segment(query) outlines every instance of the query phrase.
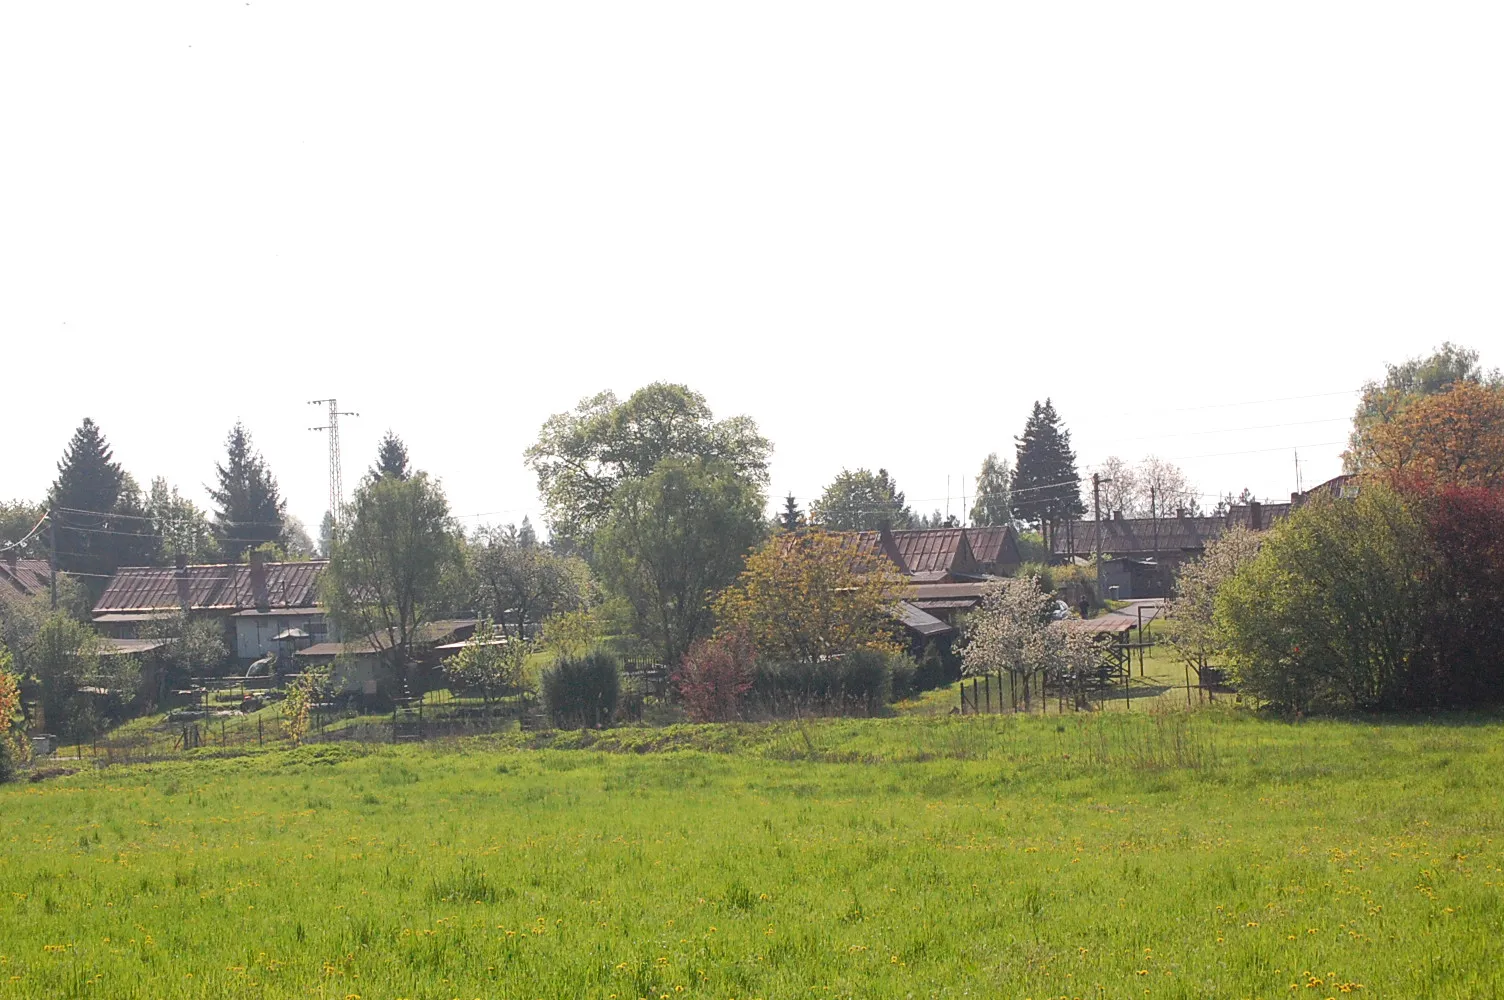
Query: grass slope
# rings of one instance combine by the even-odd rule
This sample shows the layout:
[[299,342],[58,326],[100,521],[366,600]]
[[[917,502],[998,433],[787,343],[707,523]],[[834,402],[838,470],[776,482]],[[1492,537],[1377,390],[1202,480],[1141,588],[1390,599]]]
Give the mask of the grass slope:
[[925,718],[516,736],[437,747],[316,747],[95,772],[0,789],[0,997],[638,998],[863,997],[1487,997],[1504,992],[1496,945],[1504,928],[1504,855],[1498,844],[1504,725],[1464,717],[1424,723],[1317,722],[1293,725],[1208,713],[1046,718]]

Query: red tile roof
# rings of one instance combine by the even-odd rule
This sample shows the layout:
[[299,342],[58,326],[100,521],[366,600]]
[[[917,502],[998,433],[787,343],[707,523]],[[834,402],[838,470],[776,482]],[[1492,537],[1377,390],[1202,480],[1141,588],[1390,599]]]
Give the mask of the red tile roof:
[[148,567],[125,567],[118,570],[94,608],[94,613],[155,611],[177,609],[186,603],[191,610],[214,610],[235,611],[253,608],[296,608],[315,607],[318,603],[318,581],[328,561],[267,563],[260,567],[244,564],[188,566],[184,569]]

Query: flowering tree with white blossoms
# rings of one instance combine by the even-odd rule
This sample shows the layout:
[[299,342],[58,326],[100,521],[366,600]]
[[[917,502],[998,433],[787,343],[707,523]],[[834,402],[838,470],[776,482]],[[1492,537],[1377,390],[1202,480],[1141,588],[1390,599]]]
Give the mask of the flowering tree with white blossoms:
[[1066,622],[1053,620],[1053,598],[1040,589],[1038,578],[997,580],[983,587],[981,607],[966,620],[967,643],[962,651],[963,673],[970,676],[1004,672],[1023,677],[1026,692],[1037,677],[1057,682],[1072,678],[1078,683],[1094,671],[1099,661],[1099,650],[1089,635],[1071,629]]

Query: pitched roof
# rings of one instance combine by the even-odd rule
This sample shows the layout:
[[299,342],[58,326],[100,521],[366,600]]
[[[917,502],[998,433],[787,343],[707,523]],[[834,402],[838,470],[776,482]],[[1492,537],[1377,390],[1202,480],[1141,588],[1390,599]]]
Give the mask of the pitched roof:
[[266,563],[258,567],[247,564],[193,565],[180,570],[170,567],[123,567],[117,571],[93,609],[95,614],[110,612],[134,612],[178,609],[186,603],[191,610],[211,610],[234,611],[252,608],[303,608],[316,606],[318,601],[318,581],[328,561]]
[[968,541],[966,530],[961,528],[935,528],[894,531],[892,538],[910,575],[941,573],[960,575],[979,575],[981,569]]
[[896,611],[896,615],[905,627],[921,636],[930,636],[955,632],[954,627],[913,605],[906,602],[899,602]]
[[[1104,554],[1199,551],[1227,530],[1227,520],[1222,517],[1172,517],[1168,518],[1121,518],[1104,519],[1101,523],[1101,549]],[[1068,529],[1056,532],[1052,542],[1052,550],[1056,556],[1088,555],[1095,551],[1097,522],[1081,519],[1073,523]]]
[[46,560],[31,558],[17,558],[13,563],[7,558],[0,557],[0,598],[15,596],[33,596],[50,591],[51,577],[50,565]]
[[855,538],[858,554],[865,558],[870,558],[880,555],[892,562],[901,573],[907,574],[911,571],[897,545],[895,539],[895,534],[886,528],[876,531],[861,531],[849,533]]
[[1020,558],[1014,529],[1007,525],[973,526],[966,529],[969,544],[976,561],[985,567],[1018,562]]

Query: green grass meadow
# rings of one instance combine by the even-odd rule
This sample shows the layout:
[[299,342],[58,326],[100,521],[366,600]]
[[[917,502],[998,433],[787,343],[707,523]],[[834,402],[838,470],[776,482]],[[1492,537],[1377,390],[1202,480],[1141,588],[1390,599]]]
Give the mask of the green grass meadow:
[[1497,842],[1504,813],[1504,723],[1492,718],[1283,723],[1220,710],[1027,717],[910,716],[877,720],[526,734],[410,747],[326,745],[95,770],[0,788],[0,997],[635,998],[1044,997],[1496,997],[1504,994],[1504,853]]

